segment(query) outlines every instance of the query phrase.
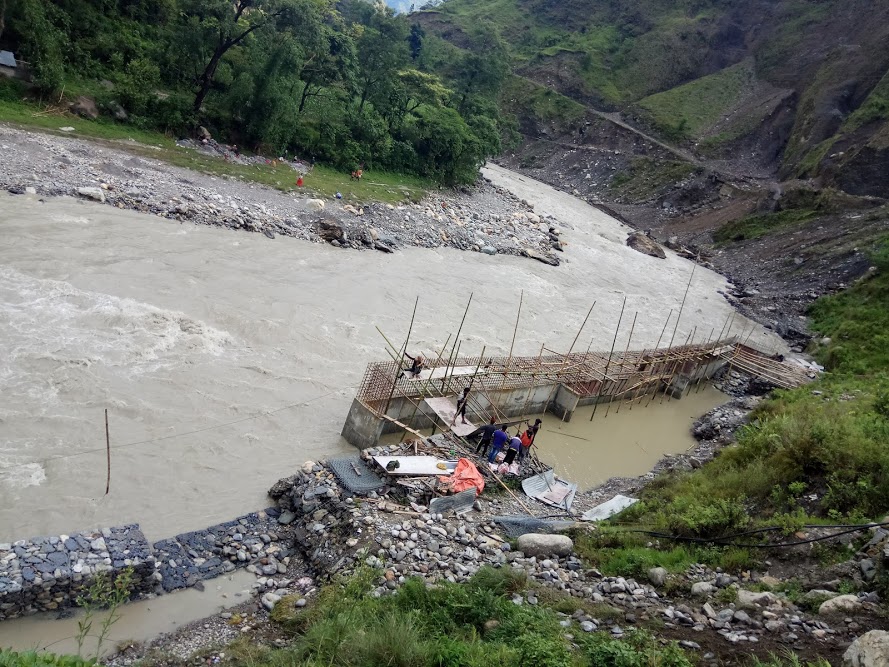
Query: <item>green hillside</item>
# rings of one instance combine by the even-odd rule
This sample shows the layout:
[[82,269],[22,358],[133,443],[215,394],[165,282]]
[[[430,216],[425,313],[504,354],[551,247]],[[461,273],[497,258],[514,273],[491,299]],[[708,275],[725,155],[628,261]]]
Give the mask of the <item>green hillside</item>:
[[620,111],[636,123],[664,139],[696,149],[705,157],[733,157],[740,147],[755,146],[784,177],[821,175],[855,194],[889,196],[889,183],[878,175],[889,168],[889,155],[885,146],[889,132],[889,4],[865,0],[679,0],[491,0],[447,0],[440,5],[412,14],[409,18],[459,48],[473,48],[466,35],[483,27],[505,44],[513,72],[584,105],[605,111]]

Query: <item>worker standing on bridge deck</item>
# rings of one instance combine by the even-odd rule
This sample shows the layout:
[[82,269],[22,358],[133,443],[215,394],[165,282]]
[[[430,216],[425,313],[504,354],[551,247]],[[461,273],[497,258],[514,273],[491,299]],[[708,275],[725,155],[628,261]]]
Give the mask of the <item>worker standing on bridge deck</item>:
[[462,423],[466,425],[466,411],[470,389],[468,386],[463,391],[462,395],[458,397],[457,404],[457,408],[451,426],[455,424],[458,416],[462,416]]

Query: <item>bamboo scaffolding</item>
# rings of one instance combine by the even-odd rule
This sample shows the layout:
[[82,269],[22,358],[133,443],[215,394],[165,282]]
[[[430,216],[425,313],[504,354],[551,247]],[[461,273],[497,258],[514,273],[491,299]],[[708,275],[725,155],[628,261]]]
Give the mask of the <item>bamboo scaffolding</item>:
[[[611,363],[617,338],[625,307],[627,298],[624,297],[619,317],[607,362],[605,367],[604,376],[608,376],[607,375],[610,363]],[[599,399],[606,381],[604,377],[599,384],[599,391],[596,397],[596,401],[593,406],[593,410],[590,419],[591,422],[595,416]]]

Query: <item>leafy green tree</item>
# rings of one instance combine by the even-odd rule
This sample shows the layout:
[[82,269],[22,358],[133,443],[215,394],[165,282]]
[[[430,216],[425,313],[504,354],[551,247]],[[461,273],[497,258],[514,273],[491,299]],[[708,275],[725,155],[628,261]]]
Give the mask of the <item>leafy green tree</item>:
[[366,103],[372,95],[377,94],[378,100],[383,98],[378,94],[381,90],[393,85],[396,75],[408,62],[407,29],[404,21],[395,18],[390,8],[371,8],[371,13],[364,15],[356,47],[360,67],[356,83],[359,100],[358,113],[362,115]]
[[423,44],[423,40],[425,37],[425,32],[421,26],[417,23],[411,24],[409,39],[410,56],[413,61],[417,61],[422,51]]
[[233,3],[229,0],[186,0],[186,14],[198,20],[191,24],[199,30],[209,55],[196,81],[197,90],[194,103],[194,112],[199,112],[204,101],[210,90],[222,59],[232,48],[242,43],[256,31],[270,25],[296,25],[303,19],[308,5],[290,0],[237,0]]
[[299,75],[303,84],[299,100],[298,113],[302,114],[309,99],[331,93],[331,89],[340,89],[353,85],[357,64],[355,44],[351,33],[337,30],[327,25],[322,27],[320,45],[307,58],[302,67]]

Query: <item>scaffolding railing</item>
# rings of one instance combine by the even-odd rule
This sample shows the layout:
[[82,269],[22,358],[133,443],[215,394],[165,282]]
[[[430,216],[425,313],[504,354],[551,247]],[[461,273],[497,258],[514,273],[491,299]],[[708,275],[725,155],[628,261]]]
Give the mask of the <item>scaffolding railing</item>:
[[702,344],[694,344],[655,349],[632,350],[611,353],[589,352],[562,354],[544,347],[539,355],[531,357],[474,356],[446,359],[442,356],[426,365],[420,380],[411,378],[405,362],[403,375],[395,361],[370,363],[357,393],[358,400],[379,413],[388,398],[395,395],[422,400],[432,384],[437,395],[455,395],[471,383],[474,390],[489,396],[497,395],[504,391],[562,384],[583,398],[599,395],[612,395],[659,383],[670,383],[674,377],[693,374],[697,368],[719,361],[726,361],[732,366],[784,388],[798,386],[812,379],[803,368],[776,358],[739,341],[735,336]]

